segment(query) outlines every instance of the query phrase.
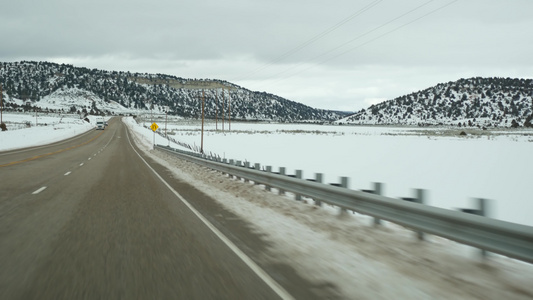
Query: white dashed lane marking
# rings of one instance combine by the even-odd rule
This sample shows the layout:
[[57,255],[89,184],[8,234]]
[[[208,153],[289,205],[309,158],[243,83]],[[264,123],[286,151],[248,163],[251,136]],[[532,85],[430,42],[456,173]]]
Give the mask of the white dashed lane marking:
[[71,171],[69,171],[63,175],[67,176],[71,174]]
[[36,195],[34,194],[38,194],[47,188],[48,187],[44,186],[40,188],[32,193],[32,194]]

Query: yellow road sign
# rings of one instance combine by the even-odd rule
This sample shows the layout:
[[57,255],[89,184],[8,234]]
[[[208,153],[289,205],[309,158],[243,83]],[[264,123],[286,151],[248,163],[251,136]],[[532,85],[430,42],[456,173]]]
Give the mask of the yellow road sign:
[[150,127],[154,132],[160,127],[154,122]]

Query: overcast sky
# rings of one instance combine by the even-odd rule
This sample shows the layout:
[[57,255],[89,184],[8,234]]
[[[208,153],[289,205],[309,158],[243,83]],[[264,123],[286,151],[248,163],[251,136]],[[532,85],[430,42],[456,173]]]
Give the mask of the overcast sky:
[[45,1],[23,0],[11,1],[1,0],[0,19],[0,61],[8,62],[21,60],[50,61],[97,69],[168,74],[186,78],[205,78],[226,80],[255,91],[264,91],[317,108],[355,111],[376,103],[430,87],[436,84],[476,76],[533,78],[533,0],[494,1],[490,0],[363,0],[224,0],[145,0],[49,0]]

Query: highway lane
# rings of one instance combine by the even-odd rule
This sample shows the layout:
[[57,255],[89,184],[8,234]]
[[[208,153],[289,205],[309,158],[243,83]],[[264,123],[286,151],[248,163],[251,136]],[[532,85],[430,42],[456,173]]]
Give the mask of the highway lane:
[[2,299],[268,299],[291,298],[285,294],[273,290],[271,283],[253,270],[189,209],[177,196],[141,159],[130,144],[124,124],[117,119],[112,121],[105,131],[92,132],[64,143],[21,152],[14,151],[0,154],[0,250],[0,294]]

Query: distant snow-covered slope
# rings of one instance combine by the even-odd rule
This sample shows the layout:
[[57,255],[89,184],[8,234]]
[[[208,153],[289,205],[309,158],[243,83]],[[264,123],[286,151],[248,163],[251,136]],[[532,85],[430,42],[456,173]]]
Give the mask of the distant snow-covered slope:
[[533,112],[533,79],[487,78],[470,78],[441,84],[424,90],[373,105],[339,121],[342,124],[389,124],[412,125],[445,125],[491,127],[511,127],[526,126],[531,127],[531,120]]
[[73,113],[80,108],[84,108],[88,111],[95,109],[102,111],[126,112],[131,111],[114,101],[106,101],[97,95],[89,91],[73,87],[74,88],[62,88],[55,91],[51,94],[43,97],[39,102],[35,103],[37,107],[58,110],[64,110],[68,111],[73,110]]
[[132,111],[137,112],[151,110],[161,113],[167,113],[189,118],[199,118],[202,114],[202,106],[206,118],[227,117],[242,120],[276,121],[289,122],[326,122],[338,120],[347,114],[340,112],[317,109],[268,93],[251,91],[226,81],[211,79],[187,79],[168,75],[109,71],[76,67],[69,65],[46,62],[0,62],[0,84],[2,85],[7,109],[15,110],[25,110],[30,107],[42,107],[72,111],[84,111],[96,114],[104,113],[115,114]]

